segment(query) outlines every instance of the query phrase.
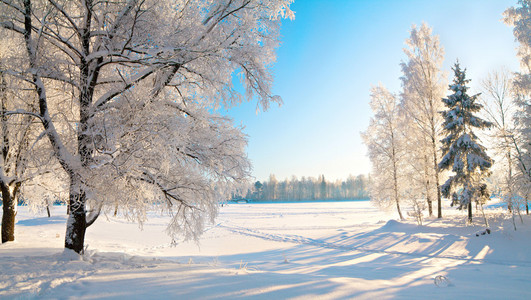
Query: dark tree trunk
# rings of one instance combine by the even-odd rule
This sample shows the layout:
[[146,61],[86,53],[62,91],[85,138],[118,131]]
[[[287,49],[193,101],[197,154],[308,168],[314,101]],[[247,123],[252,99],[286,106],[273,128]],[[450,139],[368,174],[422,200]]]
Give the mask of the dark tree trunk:
[[472,202],[471,200],[468,204],[468,219],[469,223],[472,223]]
[[436,187],[437,193],[437,202],[438,206],[437,211],[437,218],[442,218],[442,202],[441,189],[439,181],[439,174],[440,170],[438,164],[437,153],[435,140],[432,136],[433,154],[433,160],[435,175],[435,181],[434,183]]
[[82,254],[84,247],[84,239],[87,226],[86,219],[86,211],[85,206],[86,196],[84,191],[80,191],[80,186],[75,186],[76,180],[71,180],[73,181],[70,193],[69,203],[71,209],[67,224],[65,239],[65,248],[71,249],[78,253]]
[[441,188],[439,184],[439,176],[437,171],[436,176],[437,194],[438,212],[438,218],[442,218],[442,203]]
[[2,239],[2,243],[10,241],[14,241],[15,222],[16,208],[16,201],[12,198],[8,188],[5,184],[0,184],[2,195],[3,207],[2,226],[1,235]]
[[[86,168],[90,165],[92,154],[92,142],[91,138],[87,133],[89,125],[90,113],[90,108],[95,84],[98,77],[98,71],[94,70],[94,73],[90,76],[90,67],[85,58],[90,54],[90,30],[92,18],[92,0],[86,0],[86,14],[82,22],[83,26],[79,29],[81,45],[85,56],[81,58],[79,63],[80,71],[81,91],[79,97],[79,117],[77,147],[81,162],[82,167]],[[67,225],[67,230],[65,238],[65,248],[71,249],[81,254],[83,253],[85,232],[88,226],[87,222],[86,205],[86,194],[79,173],[72,173],[70,176],[70,194],[69,198],[70,214]]]
[[425,168],[424,169],[425,183],[426,197],[428,208],[428,212],[430,217],[433,216],[433,211],[431,195],[430,190],[430,184],[428,168],[428,164],[429,160],[426,154],[424,157],[424,164]]

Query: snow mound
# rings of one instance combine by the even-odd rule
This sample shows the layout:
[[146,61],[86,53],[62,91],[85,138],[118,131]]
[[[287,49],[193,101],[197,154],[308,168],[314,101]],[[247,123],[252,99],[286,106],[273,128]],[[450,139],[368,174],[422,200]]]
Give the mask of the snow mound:
[[69,249],[64,249],[64,251],[54,256],[57,258],[57,261],[61,261],[65,262],[72,261],[79,261],[83,260],[83,257],[73,250]]
[[390,220],[385,223],[386,224],[379,229],[382,231],[396,232],[401,231],[414,231],[418,230],[418,226],[416,225],[404,223],[401,222],[396,220]]
[[392,228],[394,228],[401,225],[401,223],[396,220],[389,220],[383,227],[391,229]]

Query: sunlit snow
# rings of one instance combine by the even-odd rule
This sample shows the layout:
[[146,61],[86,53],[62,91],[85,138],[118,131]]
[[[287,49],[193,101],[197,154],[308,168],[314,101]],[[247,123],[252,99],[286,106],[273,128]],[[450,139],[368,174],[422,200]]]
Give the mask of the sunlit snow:
[[[366,299],[405,298],[409,299],[504,298],[531,298],[528,284],[531,279],[531,229],[517,221],[518,231],[513,230],[511,221],[502,210],[487,209],[492,234],[481,235],[486,227],[478,216],[473,226],[465,226],[465,213],[446,207],[444,219],[427,218],[423,226],[417,226],[414,220],[398,222],[395,215],[378,211],[367,201],[349,202],[250,204],[231,204],[223,206],[215,224],[207,228],[198,245],[192,242],[171,244],[171,239],[163,233],[169,219],[152,214],[141,231],[136,224],[112,217],[102,217],[87,231],[86,254],[81,257],[74,253],[63,253],[64,233],[66,218],[64,207],[54,207],[51,219],[42,214],[32,215],[24,206],[19,210],[16,236],[17,241],[0,245],[0,298],[121,299],[214,299],[256,298],[269,299],[349,298]],[[523,216],[524,224],[531,222],[531,218]]]

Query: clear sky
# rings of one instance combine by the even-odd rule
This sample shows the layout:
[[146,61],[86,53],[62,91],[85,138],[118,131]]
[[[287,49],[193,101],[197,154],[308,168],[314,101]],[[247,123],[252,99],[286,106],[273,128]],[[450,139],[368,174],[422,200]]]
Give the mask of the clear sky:
[[503,10],[516,4],[516,0],[447,0],[443,1],[427,0],[296,0],[291,7],[295,12],[295,20],[284,20],[282,26],[282,44],[277,52],[277,62],[273,67],[275,79],[273,91],[283,98],[284,104],[279,107],[274,104],[269,111],[256,113],[256,101],[243,104],[229,110],[228,114],[234,118],[236,124],[245,126],[245,133],[249,135],[248,155],[253,164],[253,176],[258,180],[264,180],[274,173],[278,179],[324,174],[325,178],[333,180],[345,178],[349,175],[366,174],[370,173],[370,164],[359,133],[367,128],[371,114],[369,106],[369,92],[371,85],[381,83],[395,93],[400,91],[400,62],[406,58],[402,50],[412,25],[426,22],[439,37],[446,54],[444,65],[450,79],[450,68],[458,57],[462,67],[467,68],[473,89],[489,71],[505,66],[512,71],[518,70],[514,38],[511,29],[501,21]]

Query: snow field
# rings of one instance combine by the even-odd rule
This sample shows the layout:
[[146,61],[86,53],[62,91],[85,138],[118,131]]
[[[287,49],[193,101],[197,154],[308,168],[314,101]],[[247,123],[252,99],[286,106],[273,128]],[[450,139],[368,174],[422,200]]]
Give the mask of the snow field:
[[152,214],[140,231],[138,225],[118,218],[102,217],[87,231],[85,255],[81,257],[63,250],[66,217],[63,207],[54,207],[52,218],[33,215],[23,206],[17,215],[16,242],[0,245],[0,298],[47,299],[168,299],[237,299],[241,298],[266,299],[342,299],[346,298],[367,299],[462,299],[531,299],[528,284],[531,279],[531,230],[528,225],[531,219],[523,215],[523,224],[517,219],[517,232],[512,229],[511,219],[499,209],[487,210],[492,231],[491,235],[474,235],[485,228],[480,218],[471,226],[465,225],[466,214],[447,207],[444,219],[427,218],[423,226],[417,226],[414,220],[399,222],[394,219],[397,215],[380,212],[365,201],[357,202],[247,204],[224,205],[215,224],[206,229],[199,243],[181,241],[174,246],[164,231],[169,218]]

